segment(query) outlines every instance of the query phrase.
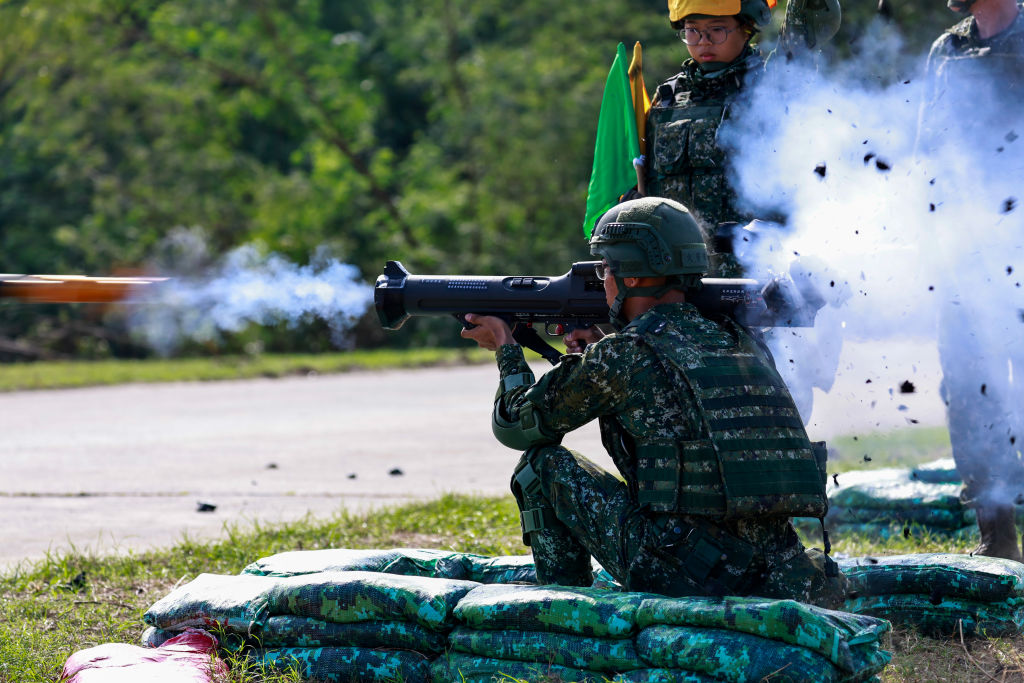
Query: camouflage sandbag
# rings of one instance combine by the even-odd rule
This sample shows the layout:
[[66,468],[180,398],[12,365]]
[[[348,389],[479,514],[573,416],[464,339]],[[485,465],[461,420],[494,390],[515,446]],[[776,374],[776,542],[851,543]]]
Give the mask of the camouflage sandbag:
[[838,476],[839,486],[830,483],[828,493],[830,506],[845,508],[902,510],[916,508],[935,508],[959,510],[963,507],[960,498],[961,485],[928,483],[912,478],[910,470],[870,470],[843,473]]
[[264,648],[337,646],[371,648],[388,648],[410,650],[426,653],[440,653],[446,649],[447,641],[445,634],[429,630],[416,623],[401,621],[369,621],[349,623],[334,623],[311,618],[288,615],[268,617],[257,640],[258,644]]
[[324,647],[320,648],[291,648],[256,650],[251,651],[246,655],[251,659],[281,670],[296,669],[304,679],[345,683],[355,682],[364,683],[376,682],[385,683],[428,683],[430,679],[430,661],[425,655],[410,651],[339,647]]
[[890,556],[849,558],[838,561],[840,568],[850,581],[850,590],[863,597],[868,596],[896,594],[922,594],[962,598],[982,602],[996,602],[1014,598],[1024,598],[1024,564],[1000,558],[942,553],[927,553]]
[[550,663],[570,667],[603,672],[614,672],[646,667],[646,663],[638,655],[631,639],[594,638],[561,633],[510,631],[487,631],[458,627],[449,634],[449,644],[453,651],[497,659]]
[[704,629],[716,636],[726,630],[761,637],[761,646],[770,648],[782,643],[807,649],[825,658],[833,665],[847,674],[881,670],[891,660],[891,655],[880,648],[880,638],[891,629],[888,622],[867,616],[830,610],[789,600],[734,597],[716,598],[704,597],[646,599],[637,610],[637,625],[642,628],[658,625],[683,626]]
[[607,680],[601,673],[543,662],[529,662],[481,657],[457,653],[452,653],[438,658],[431,663],[430,670],[434,683],[492,683],[515,680],[536,683],[542,681],[554,681],[584,683],[602,683]]
[[928,483],[951,484],[962,484],[962,479],[958,472],[953,458],[945,458],[920,465],[911,469],[911,479]]
[[150,626],[145,629],[140,639],[140,645],[144,647],[153,648],[159,647],[172,638],[180,634],[180,631],[176,631],[160,629]]
[[656,669],[646,668],[620,673],[611,679],[612,683],[715,683],[721,679],[681,669]]
[[918,524],[927,527],[955,530],[976,523],[976,515],[972,509],[964,507],[953,509],[937,507],[929,507],[894,509],[864,508],[849,508],[836,506],[829,509],[825,521],[830,528],[839,524],[879,523],[904,525],[909,524]]
[[461,579],[468,578],[468,573],[462,553],[429,549],[398,548],[385,550],[365,549],[333,549],[285,552],[257,560],[246,567],[242,573],[275,576],[289,576],[330,571],[372,571],[408,575]]
[[1024,624],[1024,608],[1017,599],[988,603],[924,594],[896,594],[860,597],[847,600],[843,609],[886,619],[895,624],[914,627],[925,636],[949,637],[959,632],[957,624],[961,622],[963,635],[997,637],[1019,634]]
[[644,599],[658,596],[645,593],[618,593],[592,588],[552,586],[484,585],[469,592],[455,608],[455,617],[461,623],[473,629],[553,632],[595,637],[623,638],[632,636],[636,630],[636,610]]
[[467,579],[485,584],[537,583],[536,572],[532,555],[487,557],[479,555],[465,554],[464,559],[468,574]]
[[260,626],[269,615],[269,607],[265,593],[272,580],[259,576],[201,574],[191,582],[175,589],[148,609],[142,618],[146,624],[160,629],[180,631],[188,627],[197,627],[209,630],[221,630],[228,633],[250,634]]
[[324,549],[318,550],[283,552],[257,560],[246,566],[242,573],[266,576],[289,576],[316,573],[324,571],[381,571],[384,566],[398,558],[400,553],[396,550],[358,549]]
[[868,680],[876,670],[866,670],[861,674],[850,675],[837,668],[826,658],[810,650],[744,633],[719,629],[696,628],[683,626],[656,625],[644,629],[635,637],[637,652],[651,667],[692,671],[735,683],[764,680],[804,683],[810,681],[830,682]]
[[345,572],[324,572],[273,579],[273,584],[266,593],[266,603],[270,614],[303,616],[329,622],[346,623],[365,621],[412,621],[432,630],[441,631],[449,630],[455,625],[452,615],[457,603],[468,593],[482,584],[466,581],[359,571]]

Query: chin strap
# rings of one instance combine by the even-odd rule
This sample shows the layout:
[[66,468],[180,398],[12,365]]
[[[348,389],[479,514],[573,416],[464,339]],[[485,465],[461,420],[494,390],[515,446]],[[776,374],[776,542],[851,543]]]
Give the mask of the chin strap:
[[615,274],[614,278],[617,289],[617,294],[610,307],[610,322],[617,331],[623,330],[630,321],[624,319],[621,310],[626,298],[651,296],[656,299],[673,290],[685,291],[699,286],[700,279],[697,275],[694,282],[692,276],[684,276],[681,281],[670,278],[665,284],[630,288],[626,286],[622,277]]

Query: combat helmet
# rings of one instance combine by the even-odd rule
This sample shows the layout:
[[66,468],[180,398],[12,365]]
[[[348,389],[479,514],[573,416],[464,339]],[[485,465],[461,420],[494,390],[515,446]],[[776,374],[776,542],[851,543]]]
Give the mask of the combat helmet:
[[[609,209],[597,222],[590,243],[592,254],[606,261],[619,291],[611,306],[611,323],[619,329],[627,323],[620,315],[624,300],[629,297],[646,296],[660,297],[672,289],[685,290],[699,287],[701,278],[709,269],[708,253],[700,228],[687,208],[674,200],[656,197],[645,197],[624,202]],[[623,279],[628,277],[666,277],[665,284],[627,288]]]
[[669,17],[672,27],[678,30],[683,28],[683,23],[686,17],[703,16],[701,17],[738,16],[748,19],[753,25],[755,29],[760,29],[771,22],[771,11],[776,5],[776,0],[668,0]]

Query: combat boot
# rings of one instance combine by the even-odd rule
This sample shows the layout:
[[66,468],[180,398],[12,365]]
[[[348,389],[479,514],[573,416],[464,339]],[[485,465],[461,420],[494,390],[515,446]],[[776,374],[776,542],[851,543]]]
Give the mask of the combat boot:
[[1022,558],[1016,530],[1014,509],[1013,505],[997,505],[989,504],[976,507],[978,525],[981,537],[981,541],[971,554],[993,557],[999,557],[1020,562]]

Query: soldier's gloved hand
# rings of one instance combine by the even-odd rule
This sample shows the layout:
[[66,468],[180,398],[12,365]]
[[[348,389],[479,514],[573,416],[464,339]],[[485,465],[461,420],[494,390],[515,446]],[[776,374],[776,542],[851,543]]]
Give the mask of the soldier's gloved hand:
[[603,332],[595,325],[585,328],[577,328],[562,337],[568,353],[582,353],[586,345],[594,343],[605,336]]
[[493,351],[498,349],[501,345],[517,343],[513,337],[511,329],[505,321],[498,317],[475,314],[465,314],[465,321],[475,327],[461,330],[461,337],[476,341],[480,347]]

